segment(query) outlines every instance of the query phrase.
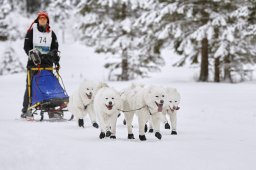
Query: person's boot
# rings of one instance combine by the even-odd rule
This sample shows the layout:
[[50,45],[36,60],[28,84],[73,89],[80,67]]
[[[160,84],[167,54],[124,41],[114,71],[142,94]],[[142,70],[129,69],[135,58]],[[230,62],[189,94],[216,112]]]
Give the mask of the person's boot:
[[23,118],[29,120],[33,120],[34,118],[31,110],[27,110],[27,111],[22,110],[21,118]]
[[25,108],[22,109],[21,118],[26,118],[27,114],[27,109]]

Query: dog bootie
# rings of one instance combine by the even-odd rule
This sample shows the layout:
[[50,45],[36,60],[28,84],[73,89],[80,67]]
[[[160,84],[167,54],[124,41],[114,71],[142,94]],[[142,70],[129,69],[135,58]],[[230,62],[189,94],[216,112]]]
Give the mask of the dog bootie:
[[162,137],[162,135],[158,132],[156,132],[155,134],[155,138],[156,136],[160,141]]
[[134,136],[134,134],[128,134],[128,139],[135,139]]
[[106,132],[106,137],[109,137],[111,134],[111,132],[109,131]]
[[79,127],[83,127],[84,129],[84,120],[82,119],[78,119],[78,123]]
[[165,129],[170,129],[170,126],[168,122],[166,123],[165,124]]
[[146,133],[148,129],[147,123],[146,125],[145,123],[144,132]]
[[171,135],[177,135],[177,132],[173,130],[171,133]]
[[101,139],[105,138],[105,133],[103,132],[101,132],[99,136],[100,140]]
[[99,127],[97,123],[95,121],[92,125],[94,126],[92,127],[98,128]]
[[110,136],[110,139],[116,139],[116,136]]
[[139,139],[142,141],[146,141],[146,139],[145,135],[139,135]]

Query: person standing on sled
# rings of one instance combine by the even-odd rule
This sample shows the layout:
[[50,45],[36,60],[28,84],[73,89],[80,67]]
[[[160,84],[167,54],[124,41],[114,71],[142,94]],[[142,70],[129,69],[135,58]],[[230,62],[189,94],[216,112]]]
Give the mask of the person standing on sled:
[[[31,58],[31,52],[36,52],[41,61],[40,63],[40,67],[53,67],[53,62],[59,69],[59,62],[58,47],[59,47],[56,35],[50,28],[49,23],[49,17],[46,11],[40,11],[37,17],[31,25],[27,32],[24,43],[24,49],[26,53],[28,56],[27,69],[29,69],[33,67],[38,67],[38,66],[35,60]],[[27,77],[26,84],[26,88],[23,101],[23,105],[22,112],[21,116],[22,118],[33,117],[31,111],[28,111],[29,104],[28,87],[28,79]],[[35,72],[32,72],[31,77],[37,73],[37,71],[33,71]]]

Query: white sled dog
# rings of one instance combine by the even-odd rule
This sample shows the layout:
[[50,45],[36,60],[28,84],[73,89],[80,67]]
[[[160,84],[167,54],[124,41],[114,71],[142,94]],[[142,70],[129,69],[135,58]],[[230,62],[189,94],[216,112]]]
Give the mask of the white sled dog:
[[140,85],[132,85],[132,87],[128,88],[121,93],[121,97],[123,102],[123,110],[125,117],[126,123],[128,130],[128,139],[134,139],[134,135],[132,131],[132,121],[135,113],[136,113],[138,117],[139,131],[139,139],[142,141],[146,140],[145,133],[146,122],[149,120],[151,114],[153,127],[155,130],[155,136],[159,139],[163,138],[160,132],[160,124],[163,108],[163,106],[165,98],[165,89],[160,87],[155,86],[151,86],[146,88]]
[[116,124],[119,111],[119,110],[122,106],[121,98],[119,93],[115,90],[112,88],[106,87],[104,87],[99,90],[95,96],[94,103],[93,102],[94,108],[94,110],[96,114],[98,119],[101,132],[99,136],[100,139],[104,138],[105,136],[114,139],[116,139]]
[[[165,129],[170,129],[170,126],[168,122],[167,117],[168,117],[171,123],[172,130],[171,134],[173,135],[177,135],[177,112],[180,108],[179,106],[181,98],[180,93],[178,92],[176,88],[173,88],[170,87],[166,88],[166,94],[167,92],[165,107],[163,113],[163,115],[162,120],[165,125]],[[153,128],[151,124],[150,123],[150,127],[149,132],[153,133]]]
[[78,89],[70,96],[68,105],[68,109],[75,117],[78,121],[79,128],[80,127],[84,127],[84,119],[83,119],[88,113],[90,118],[93,127],[98,128],[98,125],[96,121],[96,116],[93,110],[93,100],[96,92],[101,88],[107,86],[105,83],[96,83],[92,81],[86,80],[84,80],[80,85]]
[[168,123],[166,117],[166,116],[170,118],[169,119],[171,123],[172,130],[171,134],[173,135],[177,135],[177,112],[180,108],[179,106],[181,98],[180,93],[176,90],[178,89],[168,87],[166,90],[167,94],[167,98],[166,103],[167,101],[168,105],[166,109],[164,109],[163,115],[164,113],[163,120],[165,124],[165,128],[168,129]]

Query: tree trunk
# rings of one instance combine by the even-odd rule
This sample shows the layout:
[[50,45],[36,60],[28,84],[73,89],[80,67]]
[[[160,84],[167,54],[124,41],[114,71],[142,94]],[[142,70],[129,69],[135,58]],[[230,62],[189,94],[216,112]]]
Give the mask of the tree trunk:
[[224,79],[225,81],[229,81],[232,82],[230,70],[230,66],[231,60],[230,62],[229,56],[226,56],[224,59]]
[[208,79],[208,40],[209,39],[205,38],[203,40],[202,38],[201,45],[202,43],[201,52],[201,63],[200,72],[199,81],[201,81],[206,82]]
[[220,57],[216,57],[218,58],[215,58],[214,67],[214,82],[220,82]]
[[121,70],[122,68],[121,79],[123,81],[127,81],[129,80],[128,67],[128,62],[127,49],[124,49],[122,55]]

